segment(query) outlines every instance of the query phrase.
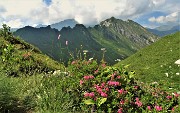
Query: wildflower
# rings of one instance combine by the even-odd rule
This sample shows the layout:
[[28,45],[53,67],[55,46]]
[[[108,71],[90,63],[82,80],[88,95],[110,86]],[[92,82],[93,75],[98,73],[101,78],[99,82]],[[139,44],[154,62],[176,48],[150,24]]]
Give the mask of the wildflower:
[[71,65],[72,64],[75,64],[76,62],[77,61],[72,61]]
[[105,94],[107,93],[101,92],[101,96],[103,97],[107,97],[109,95]]
[[119,86],[121,84],[119,82],[113,81],[108,81],[108,85],[111,86]]
[[125,102],[125,101],[121,99],[120,103],[122,106]]
[[93,58],[89,58],[90,61],[94,59]]
[[99,70],[97,69],[98,70],[94,71],[94,74],[97,74]]
[[120,79],[121,77],[122,76],[117,76],[117,79]]
[[84,97],[87,98],[85,97],[89,97],[89,93],[85,92],[87,93],[84,93]]
[[101,48],[102,51],[105,51],[105,48]]
[[92,93],[89,93],[89,97],[93,98],[95,96],[94,92],[90,92]]
[[68,41],[66,41],[66,45],[68,45]]
[[84,93],[84,95],[85,99],[87,97],[93,98],[95,96],[94,92],[89,93],[88,92]]
[[175,92],[176,93],[172,93],[174,96],[178,98],[179,96],[179,94]]
[[134,86],[134,89],[138,89],[138,86]]
[[80,80],[80,85],[82,85],[84,83],[83,80]]
[[147,106],[147,109],[150,110],[151,110],[151,106]]
[[165,74],[168,78],[168,73],[166,73]]
[[124,113],[122,112],[123,108],[119,108],[118,111],[118,113]]
[[85,81],[86,80],[93,79],[95,77],[91,75],[87,76],[84,76]]
[[142,106],[142,102],[141,101],[138,101],[134,103],[139,107],[140,107]]
[[176,75],[180,75],[180,73],[176,73]]
[[88,51],[89,50],[83,50],[83,52],[85,55]]
[[110,91],[109,90],[108,86],[107,88],[105,88],[106,91]]
[[120,59],[116,59],[115,61],[120,62],[121,60]]
[[120,89],[119,91],[118,89],[119,94],[123,94],[124,93],[124,89]]
[[138,98],[136,98],[136,100],[135,104],[139,107],[143,106],[142,105],[142,102],[138,100],[140,99]]
[[61,35],[59,33],[58,38],[59,41]]
[[166,96],[167,99],[172,99],[172,96]]
[[104,87],[105,87],[105,82],[101,83],[101,86]]
[[104,68],[106,67],[106,64],[104,63],[100,65]]
[[162,107],[160,106],[155,106],[155,108],[157,111],[161,111],[162,109]]
[[175,64],[180,65],[180,59],[178,59],[175,63]]

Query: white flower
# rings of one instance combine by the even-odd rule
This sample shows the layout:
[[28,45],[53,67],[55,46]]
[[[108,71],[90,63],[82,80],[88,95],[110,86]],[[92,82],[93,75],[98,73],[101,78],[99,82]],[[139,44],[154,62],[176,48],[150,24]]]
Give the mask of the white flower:
[[165,74],[168,78],[168,73],[166,73]]
[[177,94],[180,94],[180,91],[178,91]]
[[176,73],[176,75],[180,75],[180,73]]
[[92,58],[89,59],[90,61],[94,59]]
[[158,82],[154,81],[156,82],[152,82],[151,84],[158,84]]
[[89,51],[87,50],[83,50],[83,53],[87,53]]
[[105,51],[105,48],[101,48],[102,51]]
[[175,64],[176,64],[180,65],[180,59],[176,61]]
[[119,59],[114,60],[118,62],[122,60]]

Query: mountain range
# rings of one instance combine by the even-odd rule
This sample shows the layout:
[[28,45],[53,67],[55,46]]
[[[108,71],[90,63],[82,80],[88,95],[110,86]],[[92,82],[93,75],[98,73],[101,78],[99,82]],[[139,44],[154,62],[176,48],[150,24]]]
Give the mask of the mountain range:
[[160,26],[156,28],[153,29],[147,28],[148,31],[153,33],[153,34],[157,35],[161,37],[165,36],[169,34],[172,34],[178,31],[180,31],[180,24],[174,24],[176,25],[173,24],[171,25],[166,25]]
[[[146,29],[139,24],[131,20],[124,21],[119,19],[112,17],[101,22],[93,27],[87,27],[81,24],[76,24],[74,27],[70,26],[61,28],[62,26],[59,27],[60,31],[58,29],[52,28],[53,24],[45,27],[36,28],[29,26],[24,27],[17,30],[14,34],[16,36],[20,36],[20,38],[38,47],[41,51],[55,59],[59,61],[63,61],[67,62],[69,58],[73,58],[77,57],[79,53],[83,54],[83,50],[87,50],[87,58],[93,57],[99,61],[102,59],[104,51],[101,51],[102,47],[106,49],[105,55],[105,59],[109,64],[114,64],[116,59],[124,59],[133,54],[140,49],[158,40],[160,38],[154,35],[146,30]],[[55,24],[54,27],[58,28]],[[71,20],[73,24],[73,20]]]
[[[71,27],[71,28],[75,27],[76,24],[79,24],[76,20],[72,19],[66,19],[66,20],[58,22],[59,23],[54,23],[49,26],[52,28],[54,28],[59,30],[59,31],[64,27]],[[46,27],[49,25],[38,24],[36,27],[37,28]]]

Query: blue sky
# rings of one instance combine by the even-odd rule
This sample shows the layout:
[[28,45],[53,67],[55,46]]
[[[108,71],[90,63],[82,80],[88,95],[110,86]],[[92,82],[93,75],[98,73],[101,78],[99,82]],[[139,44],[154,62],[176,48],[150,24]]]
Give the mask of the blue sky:
[[35,26],[38,24],[44,24],[46,25],[62,21],[66,19],[74,19],[80,23],[88,25],[93,25],[97,24],[102,21],[113,16],[116,18],[125,20],[130,19],[135,21],[145,27],[154,28],[158,26],[169,24],[175,24],[179,23],[180,19],[180,0],[0,0],[0,24],[4,23],[8,25],[13,28],[23,27],[27,25]]

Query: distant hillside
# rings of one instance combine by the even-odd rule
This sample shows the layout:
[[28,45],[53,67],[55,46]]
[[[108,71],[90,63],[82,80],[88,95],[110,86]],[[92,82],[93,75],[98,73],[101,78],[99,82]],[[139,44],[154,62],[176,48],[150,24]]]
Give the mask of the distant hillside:
[[128,58],[124,60],[119,62],[116,66],[125,65],[129,65],[129,70],[135,70],[136,74],[137,74],[137,78],[145,82],[158,82],[162,81],[166,83],[167,87],[174,87],[180,90],[179,84],[180,78],[180,66],[179,66],[174,62],[177,61],[179,58],[180,60],[180,32],[177,32],[177,33],[164,37],[159,40],[151,45],[139,51],[133,55]]
[[[44,28],[35,28],[28,26],[20,29],[15,32],[14,35],[19,36],[24,40],[36,46],[46,54],[59,61],[59,60],[66,61],[70,58],[70,53],[76,56],[76,54],[79,50],[83,51],[84,50],[88,50],[88,58],[93,57],[99,61],[100,61],[102,57],[102,53],[101,48],[106,48],[105,59],[108,63],[113,64],[114,64],[116,59],[123,59],[133,54],[138,50],[156,41],[158,38],[137,23],[136,23],[131,20],[125,21],[111,17],[113,18],[108,19],[93,27],[86,28],[84,25],[80,24],[76,24],[76,26],[72,28],[70,27],[64,27],[59,31],[48,26]],[[68,41],[68,45],[65,45],[66,41]],[[60,38],[58,41],[58,37],[60,33]]]
[[63,69],[64,66],[53,60],[49,57],[43,54],[42,53],[40,50],[33,46],[25,42],[18,38],[14,38],[11,34],[12,33],[7,33],[8,35],[4,37],[5,36],[0,33],[0,70],[2,73],[6,73],[6,75],[10,76],[33,75],[33,73],[46,73],[50,71],[58,70],[59,69]]
[[180,31],[180,25],[172,25],[174,26],[170,25],[163,25],[165,26],[161,26],[154,29],[151,29],[147,28],[148,31],[153,33],[161,37],[166,36],[164,35],[172,34],[178,31]]

